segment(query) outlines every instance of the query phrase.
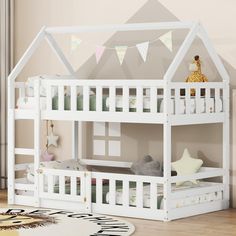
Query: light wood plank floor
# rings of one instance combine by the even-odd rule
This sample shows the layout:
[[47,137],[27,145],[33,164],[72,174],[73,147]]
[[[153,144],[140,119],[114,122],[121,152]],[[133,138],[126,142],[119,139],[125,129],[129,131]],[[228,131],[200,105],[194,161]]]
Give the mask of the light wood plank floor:
[[[213,213],[196,216],[174,221],[168,222],[161,222],[157,221],[145,220],[130,218],[124,218],[135,225],[136,230],[133,236],[152,236],[156,235],[161,236],[199,236],[203,235],[206,236],[236,236],[236,209],[230,209],[228,210],[215,212]],[[0,207],[7,207],[6,200],[7,195],[5,191],[0,191]]]

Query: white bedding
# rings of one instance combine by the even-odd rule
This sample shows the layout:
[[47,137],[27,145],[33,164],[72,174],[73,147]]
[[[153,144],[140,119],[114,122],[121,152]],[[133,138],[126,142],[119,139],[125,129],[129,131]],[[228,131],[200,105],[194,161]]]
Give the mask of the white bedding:
[[[214,192],[187,197],[186,198],[174,199],[172,202],[171,208],[178,208],[186,206],[198,204],[208,202],[220,200],[222,199],[222,192],[220,191],[216,191],[218,192]],[[147,185],[143,187],[143,207],[151,208],[150,207],[150,185]],[[172,191],[177,191],[191,188],[196,187],[203,187],[210,186],[211,183],[205,182],[201,182],[197,185],[194,185],[175,187],[175,185],[172,185]],[[157,191],[157,205],[159,209],[163,209],[163,188],[159,185]],[[129,205],[132,206],[136,206],[136,188],[130,188],[129,191]],[[118,189],[116,192],[115,200],[117,205],[122,205],[123,199],[122,189]],[[109,193],[110,195],[109,191],[106,195],[106,202],[109,203]]]

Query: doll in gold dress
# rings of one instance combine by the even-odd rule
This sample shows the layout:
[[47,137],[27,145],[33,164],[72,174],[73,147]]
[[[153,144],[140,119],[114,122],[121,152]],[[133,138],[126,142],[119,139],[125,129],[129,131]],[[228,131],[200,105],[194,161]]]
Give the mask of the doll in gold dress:
[[[191,74],[187,77],[186,82],[208,82],[208,81],[207,77],[203,74],[202,75],[201,68],[201,63],[200,59],[198,55],[197,54],[194,58],[194,60],[192,64],[190,64],[189,68],[191,72]],[[195,96],[195,89],[191,89],[190,94],[191,92],[191,96]]]

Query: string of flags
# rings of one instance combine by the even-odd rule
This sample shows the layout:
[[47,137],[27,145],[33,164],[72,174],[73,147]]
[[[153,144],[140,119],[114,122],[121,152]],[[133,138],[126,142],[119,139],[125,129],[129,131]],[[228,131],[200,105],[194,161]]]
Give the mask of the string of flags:
[[[155,39],[151,41],[148,41],[136,44],[135,46],[127,46],[123,45],[121,46],[109,47],[98,45],[96,46],[95,50],[95,54],[97,65],[102,57],[102,56],[106,49],[111,49],[115,50],[120,64],[121,66],[122,64],[128,48],[134,48],[136,47],[143,61],[146,62],[149,48],[150,44],[155,42],[159,39],[171,53],[173,49],[172,44],[172,31],[170,31],[166,33]],[[71,38],[71,51],[75,51],[81,45],[82,41],[81,39],[74,35],[72,35]]]

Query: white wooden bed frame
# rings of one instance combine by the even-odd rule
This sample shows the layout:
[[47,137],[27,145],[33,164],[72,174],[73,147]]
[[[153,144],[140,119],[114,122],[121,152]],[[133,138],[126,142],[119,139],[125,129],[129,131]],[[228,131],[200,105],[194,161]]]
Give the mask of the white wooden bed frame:
[[[100,213],[167,221],[180,218],[228,208],[229,204],[229,76],[222,63],[211,44],[205,31],[199,23],[185,22],[164,22],[160,23],[150,23],[115,25],[64,27],[43,27],[12,71],[8,78],[8,203],[44,207]],[[41,120],[68,120],[73,122],[73,158],[79,158],[84,164],[105,166],[130,167],[131,163],[93,160],[82,158],[82,122],[87,121],[125,122],[161,124],[163,127],[164,177],[156,177],[108,173],[45,169],[39,169],[40,157],[40,124]],[[78,80],[72,67],[57,44],[52,35],[57,34],[67,34],[85,32],[155,30],[171,30],[190,29],[188,33],[162,80]],[[172,126],[181,125],[200,124],[205,123],[223,123],[223,150],[222,157],[223,161],[222,168],[208,168],[204,167],[196,174],[189,176],[171,176],[171,138]],[[16,109],[15,102],[16,90],[24,91],[25,83],[14,81],[44,38],[67,69],[72,79],[48,80],[36,79],[34,87],[36,108],[31,110]],[[191,83],[172,82],[172,78],[187,52],[196,37],[200,37],[217,69],[223,82]],[[34,148],[16,148],[15,143],[15,120],[34,120]],[[171,202],[176,198],[192,196],[202,193],[209,193],[222,190],[223,196],[221,200],[179,208],[171,208]],[[222,183],[203,188],[194,188],[173,193],[171,189],[171,184],[181,180],[200,179],[223,176]],[[34,184],[27,184],[16,178],[16,171],[21,171],[26,169],[27,164],[16,164],[16,156],[32,156],[35,170],[35,179]],[[179,114],[177,109],[174,114],[170,113],[171,94],[174,90],[175,103],[179,103],[180,95],[180,89],[185,89],[185,96],[186,110],[185,114]],[[206,109],[205,113],[199,113],[200,89],[205,89],[206,108],[209,105],[210,91],[214,90],[215,100],[215,110],[211,113]],[[137,112],[129,112],[129,105],[128,101],[130,88],[136,88],[137,104]],[[123,88],[123,112],[115,112],[115,102],[116,88]],[[129,181],[136,182],[137,197],[135,207],[129,205]],[[47,110],[41,110],[39,89],[42,84],[47,84]],[[109,179],[110,203],[104,204],[102,198],[102,179]],[[117,206],[115,196],[117,179],[123,181],[123,204]],[[143,183],[150,183],[150,208],[143,207]],[[83,111],[76,111],[76,86],[80,86],[83,90]],[[59,105],[58,110],[52,110],[51,86],[58,86]],[[150,112],[143,112],[143,88],[150,88]],[[157,209],[157,184],[163,184],[164,202],[164,209]],[[64,86],[71,88],[71,110],[64,111]],[[102,111],[102,88],[109,88],[109,111]],[[89,91],[91,87],[96,89],[96,111],[89,111]],[[195,114],[190,114],[190,88],[196,88],[196,110]],[[163,89],[164,111],[161,113],[157,111],[157,89]],[[91,178],[96,178],[96,203],[91,202]],[[69,176],[71,180],[71,189],[70,194],[65,194],[65,176]],[[53,180],[55,176],[59,177],[59,193],[53,193]],[[15,190],[26,190],[34,192],[32,196],[17,195]],[[76,191],[76,179],[80,178],[80,195]],[[219,110],[218,101],[223,99],[223,111]],[[46,177],[48,181],[48,186],[46,191],[43,184]]]

